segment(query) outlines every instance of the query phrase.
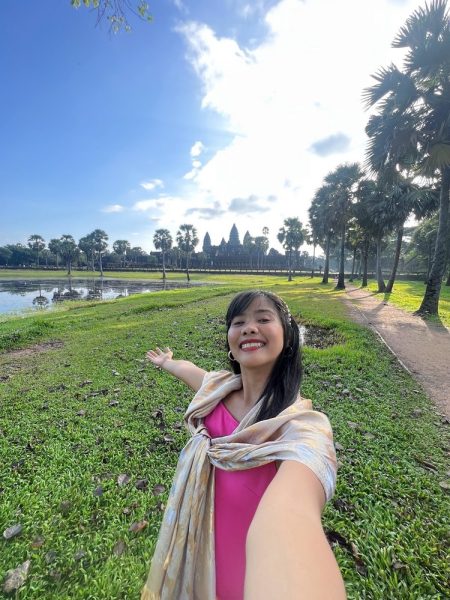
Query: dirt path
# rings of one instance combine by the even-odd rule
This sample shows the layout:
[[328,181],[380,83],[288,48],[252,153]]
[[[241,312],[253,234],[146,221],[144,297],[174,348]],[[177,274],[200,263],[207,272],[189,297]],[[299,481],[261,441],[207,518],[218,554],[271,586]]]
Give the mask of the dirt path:
[[346,294],[341,297],[349,309],[350,317],[354,321],[367,326],[374,330],[395,355],[406,370],[422,385],[437,407],[438,411],[450,419],[450,330],[445,327],[427,322],[422,319],[386,303],[381,295],[377,295],[366,289],[356,288],[346,284]]

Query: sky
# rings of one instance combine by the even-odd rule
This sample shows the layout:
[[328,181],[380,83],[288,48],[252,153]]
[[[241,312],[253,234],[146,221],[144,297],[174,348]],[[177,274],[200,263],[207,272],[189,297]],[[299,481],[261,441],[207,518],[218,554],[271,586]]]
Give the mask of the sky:
[[234,223],[242,240],[246,231],[257,237],[268,226],[271,247],[281,250],[276,236],[285,218],[296,217],[307,226],[310,201],[326,175],[340,164],[364,160],[367,140],[364,130],[369,116],[361,101],[362,90],[375,82],[370,75],[392,62],[402,65],[403,51],[391,48],[392,40],[409,15],[425,2],[406,0],[159,0],[150,3],[152,24],[130,17],[131,33],[111,34],[106,22],[96,26],[96,14],[84,8],[72,9],[69,0],[2,0],[0,31],[0,245],[26,241],[31,234],[40,234],[47,241],[69,233],[77,240],[97,228],[106,230],[110,244],[121,238],[150,252],[155,229],[167,228],[174,238],[181,223],[191,223],[198,229],[200,251],[206,231],[215,245],[227,238]]

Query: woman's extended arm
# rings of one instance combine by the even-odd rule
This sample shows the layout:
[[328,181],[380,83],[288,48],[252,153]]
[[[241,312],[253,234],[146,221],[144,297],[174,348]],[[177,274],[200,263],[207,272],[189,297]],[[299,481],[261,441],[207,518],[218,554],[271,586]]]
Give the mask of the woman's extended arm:
[[148,359],[157,367],[163,369],[185,383],[196,392],[200,389],[206,371],[198,367],[191,362],[183,360],[173,360],[173,352],[168,348],[162,350],[158,347],[154,350],[150,350],[146,355]]
[[335,558],[323,530],[321,522],[321,514],[325,501],[325,496],[321,483],[314,473],[305,465],[292,461],[284,461],[262,498],[248,532],[246,548],[246,557],[245,600],[338,600],[346,600],[345,587]]

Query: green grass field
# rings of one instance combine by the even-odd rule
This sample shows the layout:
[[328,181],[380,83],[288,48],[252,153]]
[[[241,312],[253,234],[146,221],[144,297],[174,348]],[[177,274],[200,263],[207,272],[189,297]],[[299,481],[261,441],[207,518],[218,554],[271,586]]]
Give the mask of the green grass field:
[[[384,299],[390,303],[404,310],[412,313],[419,308],[425,292],[425,287],[424,283],[415,281],[396,281],[392,293],[388,294],[383,294]],[[439,305],[439,319],[445,326],[450,327],[450,287],[442,284]],[[376,292],[377,288],[376,282],[370,281],[368,286],[371,291]]]
[[444,598],[447,591],[449,496],[440,483],[448,479],[448,461],[445,454],[447,430],[418,384],[409,377],[371,332],[349,322],[333,285],[321,286],[318,279],[296,279],[290,284],[278,277],[213,277],[223,285],[138,295],[109,302],[71,305],[31,316],[7,318],[0,328],[0,531],[19,523],[23,528],[20,535],[0,542],[0,585],[8,571],[31,559],[29,578],[13,597],[23,599],[137,599],[147,573],[178,454],[187,439],[181,420],[192,395],[185,386],[145,362],[145,351],[157,345],[170,345],[176,358],[190,359],[207,370],[226,368],[224,314],[232,294],[244,287],[263,287],[281,293],[297,320],[320,329],[320,337],[335,344],[323,349],[305,347],[303,395],[312,399],[315,409],[325,411],[332,423],[340,466],[335,498],[325,508],[323,524],[344,577],[349,599]]

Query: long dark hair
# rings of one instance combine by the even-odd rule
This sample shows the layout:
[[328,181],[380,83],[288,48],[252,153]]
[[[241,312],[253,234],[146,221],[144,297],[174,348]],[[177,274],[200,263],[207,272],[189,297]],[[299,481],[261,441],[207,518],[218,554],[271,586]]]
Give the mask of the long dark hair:
[[[300,390],[302,372],[300,338],[298,326],[292,317],[286,304],[281,298],[274,293],[260,290],[240,292],[233,299],[228,308],[226,316],[226,322],[227,334],[234,317],[241,315],[256,298],[267,298],[273,305],[280,319],[283,329],[283,348],[275,363],[259,400],[260,406],[256,422],[271,418],[276,416],[295,401]],[[232,369],[235,374],[242,373],[239,362],[230,360]],[[229,351],[228,339],[226,347]]]

